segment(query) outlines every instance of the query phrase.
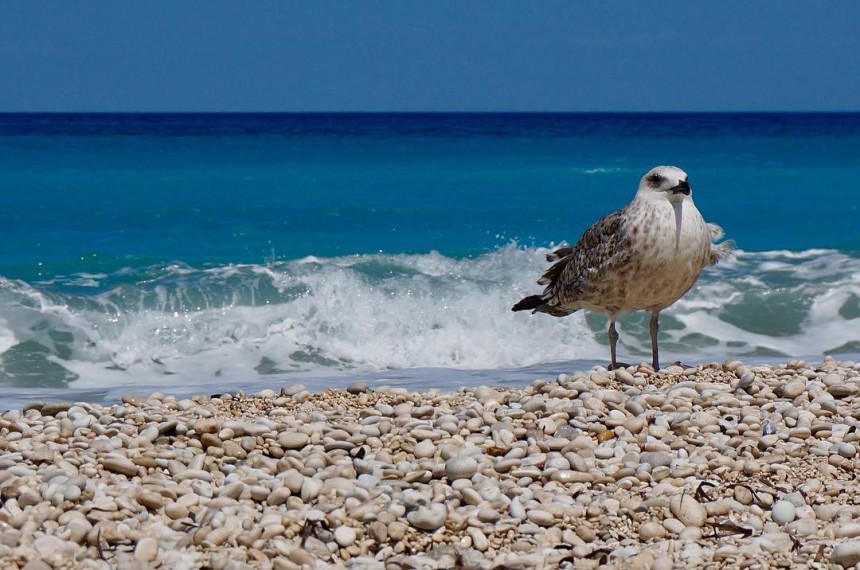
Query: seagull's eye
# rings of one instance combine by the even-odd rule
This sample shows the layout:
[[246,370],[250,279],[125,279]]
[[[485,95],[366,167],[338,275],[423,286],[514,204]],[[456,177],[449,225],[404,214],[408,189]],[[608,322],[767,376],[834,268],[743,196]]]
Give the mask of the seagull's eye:
[[651,174],[646,177],[646,180],[652,188],[658,188],[663,179],[660,175],[655,173],[656,174]]

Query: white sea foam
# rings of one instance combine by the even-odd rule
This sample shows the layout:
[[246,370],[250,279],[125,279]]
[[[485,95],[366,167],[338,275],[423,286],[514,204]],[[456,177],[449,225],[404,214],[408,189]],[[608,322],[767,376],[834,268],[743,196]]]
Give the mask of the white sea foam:
[[[533,282],[545,267],[544,250],[511,246],[475,258],[453,259],[434,252],[420,255],[366,255],[327,259],[313,257],[264,265],[232,265],[203,270],[177,265],[120,274],[86,276],[101,283],[101,290],[89,295],[36,287],[22,282],[0,280],[0,366],[0,385],[36,384],[96,389],[105,386],[199,384],[267,376],[374,372],[422,367],[453,369],[500,370],[573,360],[606,361],[605,320],[578,314],[562,319],[509,311],[513,302],[541,289]],[[661,348],[664,360],[705,360],[747,355],[805,355],[860,350],[860,260],[837,251],[740,253],[736,260],[708,271],[688,295],[662,314]],[[646,316],[639,314],[620,319],[622,356],[635,360],[650,353]]]

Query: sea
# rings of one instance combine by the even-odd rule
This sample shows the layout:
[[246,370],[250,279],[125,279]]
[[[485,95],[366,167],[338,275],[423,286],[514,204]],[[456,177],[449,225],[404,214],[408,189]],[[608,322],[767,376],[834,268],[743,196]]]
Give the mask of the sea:
[[[857,360],[860,349],[860,114],[468,114],[3,114],[0,123],[0,409],[18,408],[33,400],[111,402],[128,393],[204,394],[303,385],[314,391],[359,382],[415,388],[526,384],[536,379],[608,363],[606,318],[581,312],[565,318],[510,312],[516,300],[541,290],[535,281],[547,266],[544,255],[559,244],[574,243],[590,224],[631,200],[645,171],[667,163],[687,170],[697,206],[708,221],[722,226],[737,248],[736,258],[705,271],[694,289],[662,314],[660,340],[663,362],[820,360],[826,355]],[[648,314],[634,313],[619,320],[621,360],[649,361]]]

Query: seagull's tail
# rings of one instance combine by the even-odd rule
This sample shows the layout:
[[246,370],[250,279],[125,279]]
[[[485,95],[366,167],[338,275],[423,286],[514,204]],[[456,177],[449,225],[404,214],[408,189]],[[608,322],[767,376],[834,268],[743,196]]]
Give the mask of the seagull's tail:
[[736,254],[736,243],[732,240],[728,240],[718,244],[712,244],[711,249],[711,262],[713,266],[719,262],[729,260],[734,258]]
[[541,295],[533,295],[526,297],[517,303],[512,307],[512,311],[537,310],[541,307],[546,304],[546,302]]
[[555,317],[564,317],[577,311],[579,309],[563,308],[558,306],[550,302],[541,295],[533,295],[523,299],[512,307],[512,311],[517,311],[532,310],[533,313],[539,312],[548,314]]
[[[718,244],[714,242],[711,246],[711,258],[710,260],[712,265],[716,264],[721,261],[731,259],[735,256],[736,246],[734,240],[728,240]],[[711,241],[715,242],[725,236],[723,229],[719,226],[709,222],[707,225],[711,237]]]

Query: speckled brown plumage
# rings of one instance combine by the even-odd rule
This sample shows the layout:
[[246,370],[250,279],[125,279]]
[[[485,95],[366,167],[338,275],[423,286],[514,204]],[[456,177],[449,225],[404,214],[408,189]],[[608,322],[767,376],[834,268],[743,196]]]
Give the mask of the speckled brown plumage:
[[657,321],[659,312],[674,303],[692,287],[702,270],[730,254],[731,244],[714,244],[722,235],[722,229],[704,221],[693,203],[686,173],[675,167],[656,167],[643,177],[635,199],[622,209],[606,216],[587,229],[575,245],[562,247],[547,256],[547,260],[554,263],[537,282],[545,287],[543,294],[526,297],[513,307],[514,311],[529,310],[561,317],[583,309],[608,315],[612,366],[615,366],[615,321],[620,315],[637,310],[649,310],[652,314],[651,328],[653,364],[658,368],[657,345]]

